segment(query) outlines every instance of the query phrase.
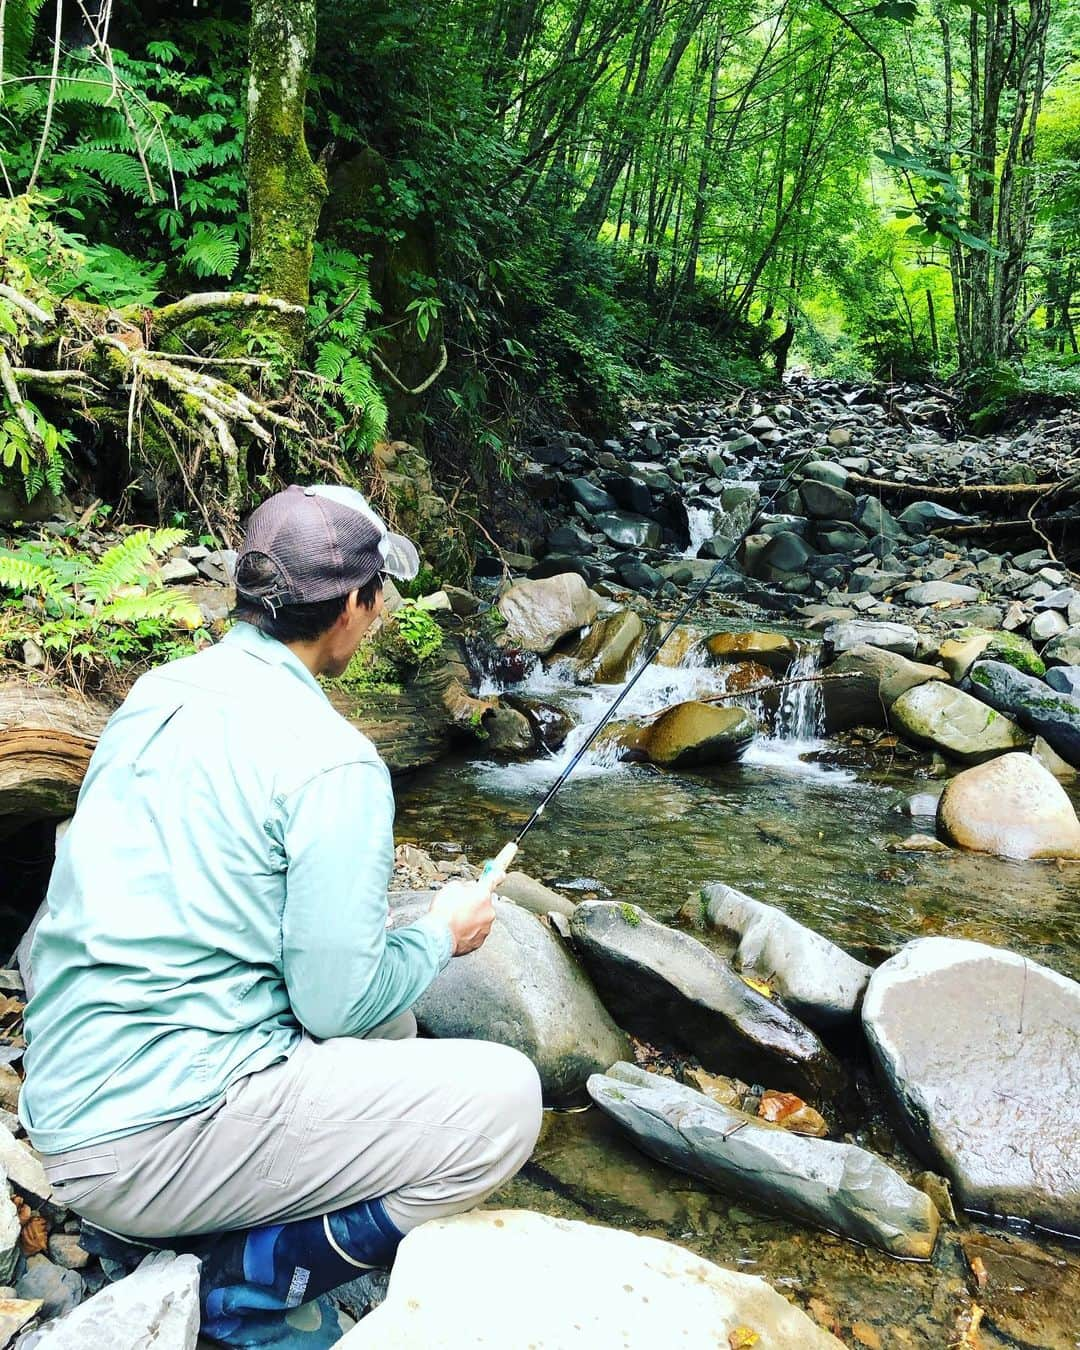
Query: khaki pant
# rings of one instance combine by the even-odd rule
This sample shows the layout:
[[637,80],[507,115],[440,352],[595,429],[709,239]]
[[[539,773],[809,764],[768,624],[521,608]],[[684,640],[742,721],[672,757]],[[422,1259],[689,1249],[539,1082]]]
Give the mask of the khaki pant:
[[108,1142],[44,1157],[55,1200],[97,1225],[131,1237],[168,1237],[239,1229],[322,1214],[365,1199],[381,1197],[390,1218],[404,1233],[425,1220],[470,1209],[514,1174],[530,1156],[541,1121],[540,1082],[531,1061],[514,1049],[484,1041],[417,1039],[411,1012],[359,1039],[302,1040],[289,1059],[233,1083],[223,1101],[193,1115]]

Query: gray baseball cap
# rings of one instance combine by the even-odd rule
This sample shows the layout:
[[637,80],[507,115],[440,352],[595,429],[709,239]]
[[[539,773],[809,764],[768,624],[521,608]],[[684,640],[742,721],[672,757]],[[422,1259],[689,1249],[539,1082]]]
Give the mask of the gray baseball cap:
[[[368,583],[379,572],[407,581],[417,576],[420,558],[412,541],[391,531],[358,490],[344,486],[320,484],[311,486],[293,485],[263,502],[250,516],[236,563],[238,596],[273,610],[282,605],[305,604],[336,598]],[[248,561],[261,563],[258,590],[239,583]]]

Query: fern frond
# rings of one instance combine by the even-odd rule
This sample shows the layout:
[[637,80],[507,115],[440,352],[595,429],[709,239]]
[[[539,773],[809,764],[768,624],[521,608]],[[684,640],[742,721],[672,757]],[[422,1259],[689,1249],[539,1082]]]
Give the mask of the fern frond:
[[350,355],[348,348],[334,342],[326,342],[321,344],[317,353],[315,363],[315,372],[327,380],[337,380],[340,376]]
[[203,625],[204,620],[199,606],[187,597],[162,588],[148,593],[121,596],[101,608],[96,616],[100,622],[115,624],[126,624],[154,620],[161,620],[189,628],[196,628]]
[[12,590],[43,593],[47,596],[54,596],[60,593],[63,588],[53,570],[46,565],[32,563],[25,559],[11,553],[2,553],[0,557],[0,586]]
[[135,532],[109,550],[81,576],[82,587],[86,598],[96,603],[106,603],[120,588],[135,584],[143,575],[152,557],[163,554],[182,542],[187,536],[185,531],[178,529],[144,529]]
[[99,178],[109,186],[143,200],[149,200],[148,185],[144,169],[138,158],[130,153],[92,147],[77,146],[68,150],[59,152],[53,157],[56,161],[69,167],[78,168]]
[[183,250],[183,262],[201,277],[217,276],[228,277],[235,271],[239,263],[240,249],[235,235],[229,227],[204,225],[198,228]]

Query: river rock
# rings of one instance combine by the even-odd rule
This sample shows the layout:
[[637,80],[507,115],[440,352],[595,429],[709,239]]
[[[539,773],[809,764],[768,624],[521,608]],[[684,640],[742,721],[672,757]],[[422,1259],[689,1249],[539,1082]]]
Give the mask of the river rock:
[[[575,962],[560,939],[535,914],[497,897],[494,901],[497,919],[481,949],[450,962],[412,1007],[422,1030],[439,1038],[487,1039],[514,1047],[532,1059],[540,1075],[546,1101],[561,1104],[581,1100],[586,1078],[626,1054],[627,1040],[612,1021],[582,969]],[[410,923],[430,906],[430,896],[392,895],[392,927]]]
[[848,479],[848,471],[839,464],[831,461],[812,461],[803,466],[800,472],[802,479],[829,485],[839,489],[844,489]]
[[1056,778],[1063,781],[1076,779],[1080,771],[1062,759],[1042,737],[1036,737],[1031,748],[1031,755]]
[[612,495],[583,478],[577,477],[568,480],[567,486],[571,499],[583,506],[588,513],[594,515],[598,513],[615,510],[617,503]]
[[71,1311],[82,1301],[85,1289],[83,1277],[76,1271],[65,1269],[54,1264],[45,1256],[40,1254],[28,1257],[25,1271],[17,1281],[15,1287],[17,1297],[29,1300],[40,1299],[42,1318],[58,1318]]
[[754,719],[743,708],[688,701],[668,709],[658,718],[634,736],[633,748],[654,763],[669,769],[699,767],[730,762],[738,758],[752,742],[757,729]]
[[1080,1234],[1080,1169],[1077,1165],[1077,1103],[1080,1099],[1080,985],[1018,954],[965,940],[934,937],[913,941],[874,972],[863,1005],[863,1023],[876,1067],[897,1111],[923,1156],[951,1176],[960,1205],[971,1212],[1023,1218],[1055,1231]]
[[0,1182],[0,1285],[9,1285],[20,1255],[20,1244],[21,1226],[17,1211],[9,1194],[7,1186]]
[[844,522],[853,520],[856,503],[855,496],[841,488],[807,478],[800,484],[799,493],[809,515],[821,519]]
[[729,956],[735,967],[770,985],[793,1013],[813,1027],[824,1030],[854,1018],[872,970],[820,935],[794,920],[780,909],[757,900],[727,885],[718,882],[701,888],[702,919],[708,926],[726,935],[731,942]]
[[975,522],[975,517],[964,515],[948,507],[930,501],[917,501],[909,504],[898,516],[898,520],[909,533],[921,535],[941,526],[971,524]]
[[[554,1350],[579,1346],[607,1350],[653,1350],[667,1346],[706,1347],[755,1346],[755,1350],[843,1350],[840,1342],[758,1277],[717,1266],[672,1243],[616,1229],[519,1210],[487,1210],[432,1220],[411,1231],[397,1252],[386,1300],[342,1339],[338,1350],[462,1350],[465,1346]],[[474,1287],[479,1270],[492,1297],[463,1298],[463,1291]]]
[[831,1097],[842,1085],[842,1071],[815,1034],[779,1005],[749,987],[728,964],[691,936],[658,923],[635,905],[589,900],[578,905],[570,924],[573,940],[604,1001],[622,1027],[651,1041],[674,1043],[717,1072],[733,1074],[812,1098]]
[[[22,1300],[10,1297],[0,1298],[0,1345],[6,1346],[12,1343],[12,1338],[40,1312],[41,1300]],[[26,1338],[21,1336],[18,1344],[20,1348],[25,1344]]]
[[9,1181],[15,1191],[31,1202],[45,1203],[52,1197],[52,1189],[38,1155],[28,1143],[17,1139],[6,1126],[0,1125],[0,1169]]
[[104,1350],[141,1350],[152,1346],[154,1350],[196,1350],[200,1320],[199,1293],[200,1261],[193,1255],[176,1256],[163,1250],[146,1257],[133,1273],[109,1285],[60,1320],[49,1325],[25,1344],[28,1350]]
[[621,511],[611,511],[594,516],[593,525],[602,532],[611,543],[624,547],[638,548],[643,547],[655,548],[660,545],[662,536],[661,527],[654,521],[643,516]]
[[485,747],[492,755],[501,758],[520,758],[530,755],[535,749],[535,739],[532,722],[524,713],[506,703],[496,701],[483,715],[483,727],[486,738]]
[[1047,671],[1046,680],[1050,687],[1073,698],[1080,699],[1080,664],[1065,666],[1055,666]]
[[938,826],[951,841],[969,849],[1018,860],[1043,857],[1080,857],[1080,823],[1067,794],[1049,771],[1030,755],[1007,754],[958,774],[946,786],[938,803]]
[[906,738],[919,745],[930,747],[964,763],[977,764],[1010,750],[1026,748],[1032,739],[1011,721],[971,696],[951,685],[936,681],[922,684],[907,691],[894,702],[890,711],[891,721]]
[[1069,764],[1080,765],[1080,700],[1052,689],[1045,683],[1004,663],[995,661],[980,661],[974,665],[965,684],[973,695],[997,710],[1010,716],[1029,730],[1042,736]]
[[519,871],[511,871],[499,885],[498,893],[504,898],[540,917],[555,912],[571,916],[576,908],[575,904],[563,895]]
[[775,671],[785,671],[797,656],[798,648],[795,640],[783,634],[771,632],[718,632],[707,638],[704,645],[710,657],[717,662],[755,661]]
[[595,1103],[625,1128],[644,1151],[677,1169],[711,1182],[729,1193],[898,1256],[925,1259],[932,1253],[940,1220],[934,1204],[874,1154],[856,1146],[795,1134],[701,1095],[692,1088],[622,1062],[605,1075],[594,1075],[587,1086]]
[[888,712],[902,694],[930,681],[947,681],[947,674],[938,667],[916,662],[884,648],[859,644],[846,650],[821,672],[826,678],[820,686],[825,712],[826,730],[833,732],[857,725],[888,726]]
[[[1035,615],[1029,626],[1029,632],[1032,640],[1053,645],[1053,641],[1058,641],[1068,634],[1068,625],[1063,615],[1054,610],[1046,610]],[[1076,651],[1080,653],[1080,635],[1077,635],[1074,644]],[[1066,660],[1070,659],[1066,651]]]
[[978,601],[980,592],[977,587],[945,581],[932,581],[908,587],[904,597],[906,603],[915,606],[927,606],[945,603]]
[[582,577],[574,573],[564,573],[539,580],[524,580],[516,582],[500,599],[497,607],[508,625],[503,635],[511,645],[542,654],[550,651],[558,640],[567,634],[591,624],[597,615],[599,602]]
[[959,1242],[972,1273],[972,1287],[986,1311],[988,1323],[1003,1335],[1009,1344],[1032,1350],[1076,1350],[1076,1330],[1080,1325],[1080,1260],[1058,1248],[1049,1249],[1013,1234],[994,1234],[972,1231],[959,1234]]
[[829,625],[824,631],[823,638],[827,651],[836,656],[858,645],[866,645],[894,652],[906,657],[914,657],[918,644],[918,634],[912,626],[889,622],[852,619],[840,621]]
[[1080,626],[1071,626],[1054,636],[1043,650],[1043,656],[1048,665],[1057,666],[1080,666]]
[[645,629],[640,617],[634,610],[624,609],[594,622],[587,632],[564,657],[575,667],[579,681],[594,681],[598,683],[620,683],[626,679],[629,668],[640,645]]

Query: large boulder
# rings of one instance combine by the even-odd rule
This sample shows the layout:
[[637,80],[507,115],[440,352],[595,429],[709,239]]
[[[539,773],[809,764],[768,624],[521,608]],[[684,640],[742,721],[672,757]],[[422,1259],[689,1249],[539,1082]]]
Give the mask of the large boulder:
[[1020,955],[971,941],[936,937],[915,940],[874,972],[863,1005],[863,1023],[877,1070],[914,1144],[931,1164],[948,1172],[962,1206],[973,1213],[1025,1219],[1057,1232],[1080,1234],[1080,1168],[1077,1164],[1077,1103],[1080,1097],[1080,985]]
[[798,654],[798,647],[793,639],[783,634],[771,632],[717,632],[706,638],[704,645],[711,659],[721,663],[731,662],[754,661],[775,671],[785,671]]
[[1047,663],[1053,665],[1072,666],[1080,664],[1080,625],[1073,625],[1053,638],[1043,650],[1043,655]]
[[913,627],[893,622],[850,619],[837,621],[824,629],[823,638],[827,652],[835,657],[856,646],[866,645],[894,652],[909,658],[914,656],[918,645],[918,633]]
[[196,1350],[200,1320],[199,1291],[200,1261],[194,1256],[163,1251],[147,1256],[133,1273],[115,1282],[20,1344],[31,1350],[127,1350],[153,1346],[155,1350]]
[[1045,857],[1080,857],[1080,822],[1066,792],[1052,775],[1035,757],[1013,752],[961,772],[947,784],[938,802],[938,826],[949,840],[965,848],[1017,860]]
[[[627,1054],[627,1038],[614,1024],[589,981],[561,941],[537,916],[511,902],[495,897],[496,921],[487,940],[479,950],[451,961],[412,1007],[422,1030],[435,1037],[492,1040],[521,1050],[537,1065],[546,1101],[559,1104],[580,1102],[588,1076]],[[391,894],[393,927],[411,922],[430,907],[430,895]]]
[[979,661],[973,666],[965,685],[975,697],[1018,722],[1032,732],[1041,735],[1069,764],[1080,765],[1080,700],[1054,690],[1040,680],[1000,661]]
[[662,531],[659,524],[646,517],[623,511],[610,511],[595,516],[592,523],[611,543],[624,547],[658,547],[662,539]]
[[[340,1350],[461,1350],[465,1347],[534,1347],[538,1350],[584,1347],[654,1350],[662,1346],[706,1347],[755,1346],[757,1350],[842,1350],[842,1344],[758,1277],[722,1268],[674,1244],[648,1236],[520,1210],[488,1210],[432,1220],[413,1230],[398,1249],[386,1301],[339,1342]],[[463,1297],[463,1291],[475,1290],[479,1271],[490,1296]]]
[[765,1077],[770,1085],[814,1098],[831,1097],[842,1087],[843,1075],[836,1061],[813,1032],[776,1003],[753,989],[724,961],[691,936],[658,923],[635,905],[589,900],[578,905],[570,924],[572,937],[605,1002],[621,1026],[651,1041],[671,1043],[700,1059],[707,1069],[741,1076],[755,1083]]
[[1010,720],[954,686],[939,682],[928,682],[910,689],[893,702],[890,720],[905,738],[919,745],[930,747],[964,763],[977,764],[1008,751],[1027,748],[1032,739]]
[[941,643],[937,655],[952,678],[958,682],[964,678],[977,660],[995,660],[1005,662],[1030,675],[1041,676],[1045,675],[1045,664],[1029,641],[1018,634],[1005,631],[993,632],[966,626]]
[[821,935],[794,920],[780,909],[757,900],[727,885],[716,883],[701,888],[701,917],[709,927],[724,935],[730,942],[729,958],[737,969],[769,984],[792,1012],[813,1027],[823,1030],[852,1019],[856,1014],[872,970]]
[[624,609],[596,621],[570,651],[560,655],[574,667],[578,682],[619,683],[625,680],[630,666],[644,636],[645,628],[640,616],[634,610]]
[[851,521],[854,517],[856,505],[856,497],[842,488],[807,478],[800,485],[799,492],[808,514],[816,518],[837,521]]
[[925,1259],[931,1256],[940,1220],[930,1197],[906,1183],[901,1176],[875,1155],[860,1147],[793,1133],[710,1098],[692,1088],[622,1062],[603,1075],[595,1075],[587,1084],[594,1102],[626,1129],[646,1153],[735,1195],[898,1256]]
[[845,650],[821,672],[826,678],[820,686],[825,713],[826,730],[833,732],[857,725],[887,726],[889,713],[898,698],[909,690],[932,681],[948,680],[945,672],[938,667],[916,662],[886,648],[860,643]]
[[668,709],[654,721],[633,736],[632,749],[664,768],[688,768],[727,763],[739,758],[752,741],[757,729],[754,719],[743,708],[688,701]]
[[542,579],[519,581],[509,588],[499,601],[498,608],[507,624],[503,636],[509,644],[529,651],[543,654],[551,650],[559,639],[592,623],[598,612],[598,598],[588,587],[583,578],[575,573],[564,573]]

